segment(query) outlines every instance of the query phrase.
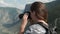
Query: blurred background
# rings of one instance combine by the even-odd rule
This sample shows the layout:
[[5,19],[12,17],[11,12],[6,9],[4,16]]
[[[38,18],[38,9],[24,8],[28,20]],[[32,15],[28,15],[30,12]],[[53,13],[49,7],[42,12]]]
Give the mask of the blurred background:
[[25,8],[26,4],[30,4],[36,1],[40,1],[46,4],[46,6],[48,10],[48,22],[51,27],[51,28],[56,27],[57,28],[56,32],[57,30],[57,34],[60,34],[60,0],[0,0],[0,34],[18,34],[21,22],[21,18],[20,20],[18,16],[19,16],[19,14],[23,13]]

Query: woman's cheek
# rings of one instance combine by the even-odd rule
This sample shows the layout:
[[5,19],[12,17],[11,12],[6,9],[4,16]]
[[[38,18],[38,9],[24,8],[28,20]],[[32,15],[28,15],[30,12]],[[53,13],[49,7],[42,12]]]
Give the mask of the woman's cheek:
[[29,16],[32,18],[32,15]]

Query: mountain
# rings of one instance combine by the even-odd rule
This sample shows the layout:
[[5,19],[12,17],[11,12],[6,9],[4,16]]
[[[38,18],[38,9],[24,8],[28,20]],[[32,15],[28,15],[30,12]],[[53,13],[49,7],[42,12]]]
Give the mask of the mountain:
[[15,31],[16,33],[17,34],[18,33],[20,26],[20,22],[21,22],[19,18],[18,19],[19,14],[23,13],[23,10],[18,9],[13,7],[0,7],[0,34],[14,34]]
[[48,20],[53,21],[52,19],[56,20],[54,19],[59,18],[60,18],[60,14],[59,16],[60,10],[60,0],[56,0],[56,1],[49,3],[46,4],[46,5],[48,9],[48,16],[51,18]]

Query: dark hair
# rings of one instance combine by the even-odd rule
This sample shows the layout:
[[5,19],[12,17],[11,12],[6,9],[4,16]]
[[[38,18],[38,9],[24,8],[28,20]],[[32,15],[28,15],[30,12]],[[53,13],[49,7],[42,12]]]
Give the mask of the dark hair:
[[47,22],[47,19],[48,13],[44,3],[40,2],[36,2],[32,3],[32,4],[30,8],[31,12],[33,12],[34,11],[36,15],[37,18],[41,20],[45,20],[43,21]]

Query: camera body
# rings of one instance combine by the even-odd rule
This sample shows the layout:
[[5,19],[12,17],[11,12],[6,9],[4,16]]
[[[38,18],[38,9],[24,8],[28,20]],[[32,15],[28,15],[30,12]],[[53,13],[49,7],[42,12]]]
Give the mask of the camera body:
[[26,13],[28,13],[28,19],[31,19],[30,14],[30,10],[31,4],[26,4],[25,9],[23,13],[19,15],[19,18],[22,19],[23,15]]

